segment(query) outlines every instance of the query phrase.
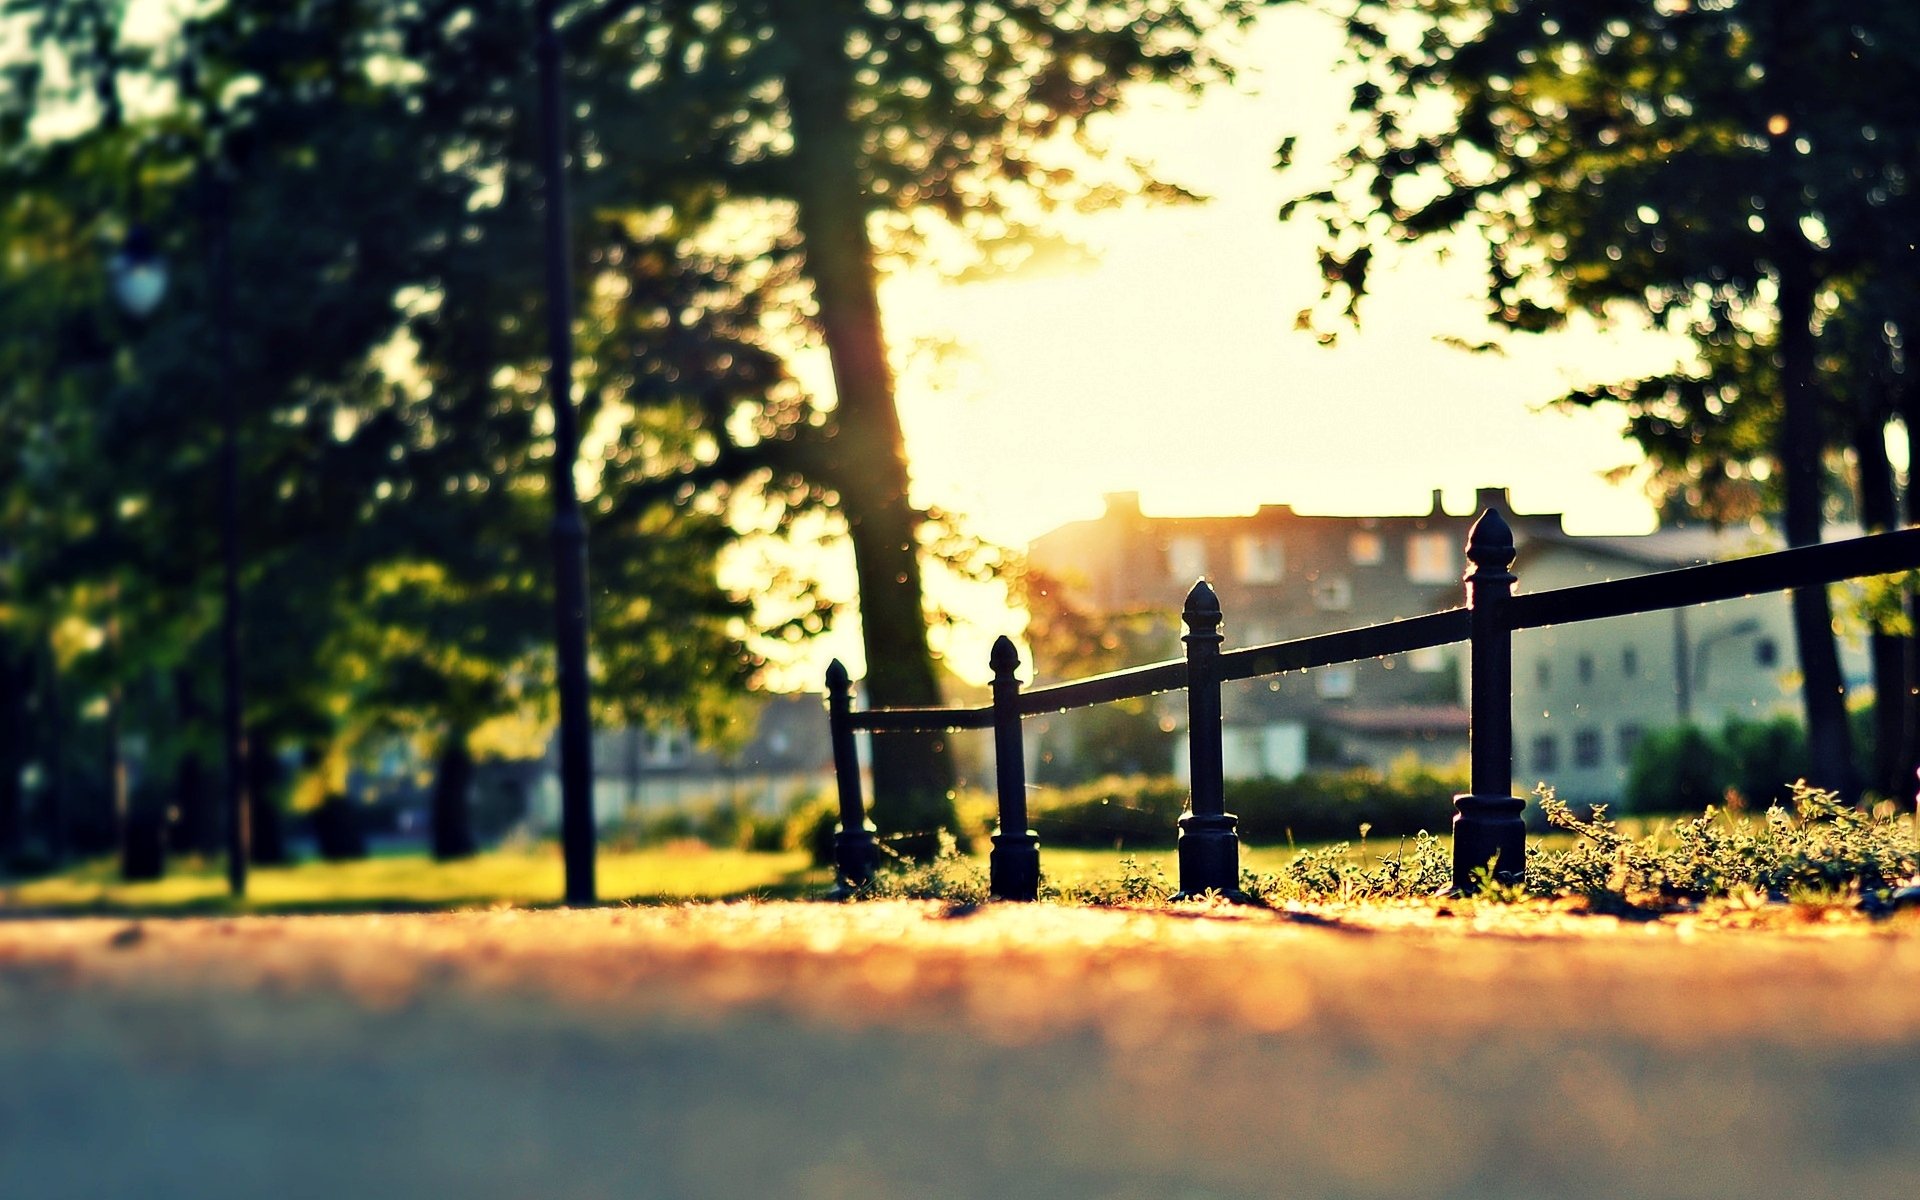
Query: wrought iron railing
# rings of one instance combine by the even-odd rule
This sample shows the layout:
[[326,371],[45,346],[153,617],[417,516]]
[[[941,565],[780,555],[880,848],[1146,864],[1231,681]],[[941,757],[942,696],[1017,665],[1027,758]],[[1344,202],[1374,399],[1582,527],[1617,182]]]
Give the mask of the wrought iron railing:
[[1223,652],[1219,600],[1204,578],[1193,586],[1183,607],[1185,658],[1022,691],[1016,673],[1020,664],[1013,642],[1003,635],[991,648],[991,703],[982,707],[853,710],[849,674],[837,660],[827,672],[828,702],[841,817],[835,860],[842,890],[855,890],[870,879],[879,859],[873,825],[866,819],[854,734],[993,729],[999,823],[989,861],[991,893],[1001,899],[1034,900],[1040,876],[1038,837],[1028,828],[1021,718],[1181,690],[1187,691],[1190,806],[1178,822],[1178,899],[1213,892],[1239,894],[1237,817],[1225,810],[1221,684],[1463,642],[1469,642],[1469,792],[1453,796],[1453,869],[1455,890],[1472,891],[1482,870],[1510,883],[1524,879],[1524,800],[1512,793],[1511,635],[1514,631],[1615,617],[1920,569],[1920,529],[1909,529],[1616,580],[1520,595],[1513,594],[1515,547],[1511,530],[1497,511],[1489,509],[1473,524],[1466,541],[1465,606],[1383,624]]

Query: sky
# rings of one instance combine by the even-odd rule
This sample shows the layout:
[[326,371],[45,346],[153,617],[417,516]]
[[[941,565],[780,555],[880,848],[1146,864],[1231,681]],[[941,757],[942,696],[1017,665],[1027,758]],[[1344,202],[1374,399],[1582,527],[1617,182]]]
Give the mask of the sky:
[[[1060,218],[1059,231],[1088,248],[1091,261],[964,283],[923,264],[894,264],[881,286],[882,316],[901,376],[898,396],[917,502],[960,512],[977,535],[1016,548],[1064,522],[1099,516],[1104,493],[1138,492],[1149,515],[1237,514],[1277,502],[1308,512],[1378,514],[1425,511],[1433,489],[1444,489],[1449,507],[1464,512],[1477,486],[1507,486],[1523,511],[1564,511],[1569,530],[1586,533],[1646,532],[1655,518],[1638,480],[1606,483],[1604,472],[1640,462],[1616,411],[1548,411],[1546,403],[1574,387],[1670,369],[1686,351],[1681,341],[1632,323],[1505,338],[1505,354],[1474,354],[1440,340],[1486,341],[1499,335],[1483,318],[1484,253],[1471,242],[1377,254],[1361,325],[1327,348],[1294,327],[1295,314],[1320,296],[1312,220],[1278,221],[1281,203],[1328,180],[1348,102],[1337,23],[1301,5],[1268,12],[1234,51],[1241,77],[1196,99],[1138,89],[1127,110],[1098,127],[1118,153],[1151,161],[1161,177],[1211,197],[1199,206],[1148,206]],[[1022,623],[996,592],[929,586],[968,621],[952,638],[950,662],[965,677],[980,676],[991,638]],[[851,621],[807,656],[805,676],[835,653],[860,672]],[[1277,145],[1297,135],[1297,169],[1273,170]],[[832,390],[824,361],[798,364],[817,391]],[[937,341],[951,348],[937,357],[914,349]]]

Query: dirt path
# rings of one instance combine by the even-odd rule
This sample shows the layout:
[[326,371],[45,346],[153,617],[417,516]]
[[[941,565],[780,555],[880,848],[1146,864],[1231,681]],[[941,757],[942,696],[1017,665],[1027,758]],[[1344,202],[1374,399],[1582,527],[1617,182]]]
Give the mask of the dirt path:
[[1920,925],[1736,932],[1551,918],[1494,933],[1462,918],[1426,924],[1388,912],[1366,922],[1260,913],[1213,917],[1004,906],[951,916],[930,905],[766,905],[665,909],[245,920],[0,922],[0,1197],[447,1197],[471,1200],[596,1197],[1805,1197],[1909,1194],[1920,1171]]

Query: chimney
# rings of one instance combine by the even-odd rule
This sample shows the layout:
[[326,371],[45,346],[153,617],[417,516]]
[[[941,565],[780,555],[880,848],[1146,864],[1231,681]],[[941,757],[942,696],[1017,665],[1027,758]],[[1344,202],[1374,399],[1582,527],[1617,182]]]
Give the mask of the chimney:
[[1104,516],[1111,519],[1123,519],[1138,518],[1141,514],[1139,493],[1136,491],[1106,493],[1103,498],[1106,510]]
[[1443,504],[1443,490],[1435,487],[1432,491],[1431,511],[1428,515],[1437,517],[1446,515]]
[[1514,513],[1507,487],[1482,487],[1476,489],[1474,516],[1489,509],[1497,509],[1508,515]]

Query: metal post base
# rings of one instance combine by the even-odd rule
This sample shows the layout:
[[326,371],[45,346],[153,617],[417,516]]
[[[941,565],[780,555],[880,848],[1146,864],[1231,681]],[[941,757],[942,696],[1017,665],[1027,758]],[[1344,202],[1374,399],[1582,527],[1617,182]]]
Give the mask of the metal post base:
[[1527,802],[1519,797],[1458,794],[1454,798],[1456,814],[1453,824],[1453,892],[1462,896],[1477,891],[1476,873],[1492,864],[1494,880],[1505,883],[1523,883],[1525,878],[1525,825],[1521,815]]
[[1175,901],[1196,900],[1211,890],[1236,903],[1247,903],[1251,900],[1239,887],[1239,840],[1237,834],[1237,817],[1229,813],[1200,815],[1190,813],[1180,818],[1177,848],[1180,890],[1171,898]]
[[990,853],[990,895],[996,899],[1014,901],[1033,901],[1037,899],[1040,873],[1039,840],[1032,830],[1021,833],[997,833],[992,836],[993,847]]
[[836,886],[828,893],[831,899],[849,899],[856,895],[862,886],[870,882],[880,862],[880,851],[874,835],[875,828],[871,822],[863,822],[860,828],[850,831],[842,825],[837,828],[835,838]]

